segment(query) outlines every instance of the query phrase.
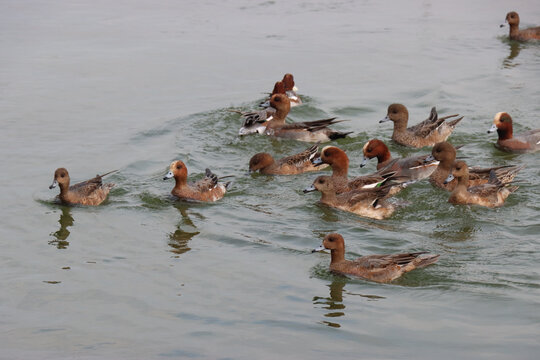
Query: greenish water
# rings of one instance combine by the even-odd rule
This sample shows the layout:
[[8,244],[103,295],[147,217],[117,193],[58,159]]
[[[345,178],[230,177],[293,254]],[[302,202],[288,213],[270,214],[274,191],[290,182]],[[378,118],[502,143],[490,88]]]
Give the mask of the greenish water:
[[[0,359],[122,358],[283,359],[421,358],[534,359],[540,349],[540,189],[539,154],[509,155],[494,148],[495,136],[486,133],[496,112],[507,111],[515,118],[515,132],[540,127],[540,43],[516,44],[505,39],[507,29],[498,29],[508,11],[519,11],[523,25],[540,25],[540,7],[536,3],[491,1],[465,2],[255,2],[238,0],[195,4],[146,2],[86,3],[3,2],[0,17],[1,149],[3,155],[0,272]],[[432,105],[443,115],[459,113],[465,116],[450,140],[465,145],[458,154],[471,164],[484,167],[505,164],[526,165],[517,178],[521,186],[500,209],[449,205],[448,194],[423,181],[398,194],[397,201],[409,203],[384,222],[366,219],[317,204],[318,193],[302,194],[316,174],[271,177],[246,174],[249,157],[264,150],[279,157],[305,149],[307,144],[261,136],[237,137],[241,121],[229,108],[253,109],[285,72],[292,72],[305,104],[292,110],[289,118],[300,121],[336,116],[349,120],[335,127],[355,134],[336,142],[351,158],[351,176],[373,172],[375,162],[360,170],[363,143],[373,137],[389,141],[392,125],[378,123],[392,101],[408,105],[412,123],[426,118]],[[378,284],[334,275],[328,271],[329,254],[310,254],[328,232],[340,232],[345,237],[348,258],[368,254],[423,250],[441,254],[438,264],[408,274],[391,284]],[[183,159],[193,179],[199,178],[207,166],[220,176],[233,175],[231,189],[223,199],[212,204],[178,202],[169,195],[173,182],[161,180],[172,160]],[[105,204],[98,207],[66,207],[53,203],[57,191],[48,190],[55,168],[63,166],[75,182],[118,168],[108,179],[116,184]],[[388,142],[394,157],[430,151],[406,149]]]

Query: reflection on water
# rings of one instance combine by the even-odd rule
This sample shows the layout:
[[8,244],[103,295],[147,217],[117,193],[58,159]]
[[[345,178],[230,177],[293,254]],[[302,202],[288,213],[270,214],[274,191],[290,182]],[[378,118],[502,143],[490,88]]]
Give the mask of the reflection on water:
[[506,68],[511,68],[515,67],[519,65],[519,63],[516,63],[512,60],[518,56],[522,48],[522,44],[516,41],[509,41],[509,43],[510,53],[508,57],[503,60],[503,67]]
[[339,323],[335,322],[339,317],[346,316],[344,311],[346,307],[343,301],[343,294],[359,296],[367,298],[370,300],[384,299],[384,297],[373,295],[366,295],[347,292],[344,288],[347,283],[347,277],[336,277],[328,287],[330,288],[330,292],[329,297],[323,297],[315,296],[312,301],[316,305],[322,305],[321,307],[330,311],[323,315],[327,318],[331,318],[335,321],[323,320],[321,323],[331,327],[338,328],[342,326]]
[[180,255],[192,249],[188,245],[188,243],[192,238],[200,233],[189,217],[187,213],[187,208],[183,205],[178,205],[177,209],[178,209],[182,217],[180,221],[177,226],[177,230],[169,234],[169,245],[172,249],[170,251],[178,255]]
[[70,232],[67,228],[73,225],[74,221],[73,217],[72,217],[70,212],[70,208],[66,206],[61,207],[62,213],[59,220],[60,229],[55,232],[49,234],[57,239],[47,242],[51,245],[55,245],[59,249],[65,249],[69,246],[69,242],[65,239],[69,238]]

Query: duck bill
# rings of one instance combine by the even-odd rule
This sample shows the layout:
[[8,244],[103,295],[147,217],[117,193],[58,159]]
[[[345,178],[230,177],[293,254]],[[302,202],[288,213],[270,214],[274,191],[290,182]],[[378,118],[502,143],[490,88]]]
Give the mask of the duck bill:
[[172,171],[169,171],[163,178],[163,180],[165,180],[169,179],[173,177],[173,175]]
[[312,159],[311,158],[311,163],[315,166],[319,166],[323,164],[323,162],[321,158],[320,157],[316,157]]
[[292,90],[295,92],[299,91],[297,90],[299,89],[295,86],[293,86]]
[[492,125],[488,131],[486,132],[488,133],[492,133],[497,131],[497,126],[494,124],[492,124]]
[[50,184],[49,189],[51,189],[55,188],[58,184],[57,180],[55,179],[51,185]]
[[303,190],[304,194],[305,193],[313,192],[317,190],[314,185],[312,185],[308,187]]
[[388,115],[386,116],[378,122],[380,123],[387,122],[387,121],[391,121],[391,120],[388,116]]
[[429,155],[429,156],[425,158],[424,162],[425,164],[428,163],[435,161],[435,159],[433,155]]
[[454,178],[455,177],[451,174],[449,174],[449,175],[445,180],[443,183],[443,184],[447,184],[453,180]]
[[313,253],[323,251],[325,250],[325,247],[322,245],[316,248],[311,251]]
[[364,156],[363,159],[363,160],[360,165],[360,167],[364,167],[370,159],[368,157]]

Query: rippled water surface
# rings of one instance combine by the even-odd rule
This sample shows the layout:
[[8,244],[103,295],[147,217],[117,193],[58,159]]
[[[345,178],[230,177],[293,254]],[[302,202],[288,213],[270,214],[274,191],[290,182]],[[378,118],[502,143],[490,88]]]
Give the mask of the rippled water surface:
[[[498,28],[509,10],[519,11],[523,26],[540,25],[540,7],[536,1],[502,1],[253,1],[159,2],[142,1],[88,2],[2,1],[0,16],[0,52],[2,187],[0,274],[0,359],[114,358],[291,359],[415,358],[534,359],[540,350],[540,162],[538,154],[512,155],[494,149],[495,136],[486,134],[495,113],[506,110],[514,117],[516,132],[540,127],[540,43],[521,44],[507,41],[507,29]],[[293,73],[305,105],[292,109],[290,119],[301,121],[333,116],[349,120],[335,127],[355,134],[336,143],[351,157],[351,176],[374,171],[374,162],[360,170],[363,143],[374,137],[389,141],[392,125],[378,123],[392,101],[407,105],[413,122],[424,119],[434,105],[442,116],[457,112],[466,116],[450,139],[455,144],[466,144],[458,154],[473,165],[525,164],[517,179],[521,186],[499,210],[449,205],[447,193],[424,182],[408,188],[396,197],[409,204],[386,221],[374,221],[319,205],[317,193],[303,194],[301,190],[313,181],[315,174],[271,177],[245,174],[250,156],[262,150],[280,156],[303,150],[307,144],[258,136],[238,138],[239,118],[227,109],[253,109],[285,72]],[[328,270],[329,254],[310,254],[328,232],[338,231],[345,237],[348,258],[367,254],[422,250],[442,254],[438,264],[410,273],[389,285],[332,275]],[[195,179],[208,167],[220,175],[233,175],[231,190],[223,200],[212,204],[177,202],[169,196],[173,183],[161,180],[172,160],[182,159]],[[47,190],[57,167],[67,167],[74,182],[114,169],[121,170],[109,177],[116,185],[105,204],[98,207],[64,207],[54,203],[55,190]],[[407,149],[389,143],[394,157],[431,151]]]

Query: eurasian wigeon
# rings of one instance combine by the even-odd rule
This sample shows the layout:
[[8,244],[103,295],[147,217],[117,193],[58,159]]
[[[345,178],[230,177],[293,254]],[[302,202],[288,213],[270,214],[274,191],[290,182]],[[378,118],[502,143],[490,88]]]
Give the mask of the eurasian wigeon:
[[[340,132],[329,129],[328,126],[342,121],[334,118],[305,122],[301,122],[286,124],[285,120],[290,110],[290,102],[287,96],[283,94],[276,94],[271,97],[270,103],[271,107],[275,109],[275,112],[263,122],[258,122],[259,127],[264,127],[264,134],[279,137],[299,140],[309,142],[324,142],[345,137],[352,132]],[[255,132],[262,133],[261,128]]]
[[302,104],[302,101],[297,94],[298,89],[295,85],[294,78],[292,74],[288,73],[286,74],[285,74],[282,80],[284,87],[285,93],[289,99],[291,103],[291,107],[297,106]]
[[[350,180],[348,179],[349,158],[343,150],[335,146],[327,146],[322,149],[320,157],[315,157],[312,161],[315,165],[322,164],[327,164],[331,166],[332,170],[332,174],[331,176],[334,188],[337,194],[358,189],[368,189],[373,188],[379,185],[389,177],[395,174],[393,173],[378,172],[371,174],[357,177]],[[401,185],[394,185],[391,190],[392,195],[400,191],[402,187]]]
[[333,233],[326,235],[321,246],[311,251],[316,252],[329,249],[331,253],[331,262],[329,267],[331,271],[339,274],[356,276],[364,279],[381,283],[385,283],[390,282],[398,278],[402,275],[417,268],[422,268],[434,263],[438,260],[440,255],[423,255],[428,252],[421,252],[363,256],[352,261],[345,259],[345,246],[343,236],[337,233]]
[[95,177],[89,180],[75,184],[70,187],[70,179],[68,171],[64,168],[59,168],[55,170],[53,183],[49,187],[49,189],[53,189],[58,185],[60,188],[60,193],[57,197],[61,203],[66,204],[97,205],[101,204],[106,198],[114,184],[110,183],[102,184],[102,178],[107,175],[117,171],[115,170]]
[[449,200],[450,203],[462,205],[467,204],[474,204],[489,207],[498,207],[503,205],[505,200],[510,194],[518,189],[518,186],[510,186],[508,182],[501,182],[496,176],[494,171],[491,171],[489,181],[485,184],[469,187],[467,187],[469,182],[469,173],[467,165],[463,160],[455,162],[451,173],[446,180],[446,183],[457,177],[457,185],[451,193]]
[[439,162],[434,159],[427,161],[429,154],[396,159],[393,159],[387,146],[381,141],[377,139],[372,139],[365,144],[363,148],[364,158],[360,166],[365,166],[368,160],[372,158],[377,157],[378,162],[377,166],[377,170],[387,172],[394,172],[393,178],[409,183],[415,182],[429,177],[435,170]]
[[331,176],[320,176],[316,178],[311,186],[304,189],[304,193],[315,191],[321,192],[320,202],[329,206],[342,210],[354,213],[361,216],[380,220],[387,218],[393,214],[396,209],[394,205],[384,200],[389,194],[391,187],[390,185],[383,185],[369,189],[358,190],[354,190],[337,194]]
[[[431,156],[427,158],[427,161],[434,159],[439,161],[437,168],[430,176],[429,180],[432,185],[447,190],[452,191],[457,184],[457,179],[454,179],[449,182],[445,183],[452,170],[456,157],[456,148],[447,142],[440,142],[433,147]],[[485,168],[469,167],[469,178],[468,187],[484,184],[488,182],[491,171],[494,171],[497,178],[504,182],[510,182],[523,167],[513,166],[496,166],[498,167]]]
[[493,124],[487,133],[491,133],[497,131],[498,135],[498,139],[496,146],[503,151],[519,153],[534,152],[540,150],[540,129],[531,130],[514,136],[513,133],[512,117],[507,112],[500,112],[495,115]]
[[394,128],[392,138],[395,142],[405,146],[420,148],[426,146],[431,146],[438,142],[445,141],[450,135],[463,116],[447,122],[445,120],[459,116],[459,114],[450,115],[439,119],[435,107],[432,108],[429,118],[420,123],[408,128],[407,127],[409,115],[406,107],[401,104],[392,104],[388,107],[387,116],[379,122],[394,121]]
[[188,174],[186,165],[182,161],[178,160],[171,163],[168,173],[164,176],[163,181],[173,177],[176,182],[171,194],[182,199],[203,201],[208,202],[212,202],[220,199],[225,195],[229,183],[219,183],[217,175],[213,174],[209,169],[206,169],[204,178],[194,183],[190,184],[187,183],[187,178]]
[[[512,11],[506,14],[505,22],[509,24],[509,35],[510,39],[519,41],[536,40],[540,40],[540,27],[527,28],[523,30],[519,30],[519,25],[520,19],[518,13],[514,11]],[[503,23],[500,27],[504,27]]]
[[276,109],[272,107],[268,107],[262,110],[246,111],[246,112],[234,109],[229,109],[230,112],[234,112],[240,114],[244,120],[242,126],[239,130],[239,134],[240,136],[258,133],[259,134],[263,134],[266,129],[266,122],[271,120],[276,112]]
[[263,174],[274,175],[290,175],[313,171],[318,171],[323,169],[329,165],[324,164],[322,167],[314,165],[311,160],[315,157],[321,155],[318,152],[318,147],[319,143],[318,143],[311,146],[303,152],[280,159],[276,161],[269,153],[260,153],[256,154],[250,159],[249,166],[250,172],[258,171]]

